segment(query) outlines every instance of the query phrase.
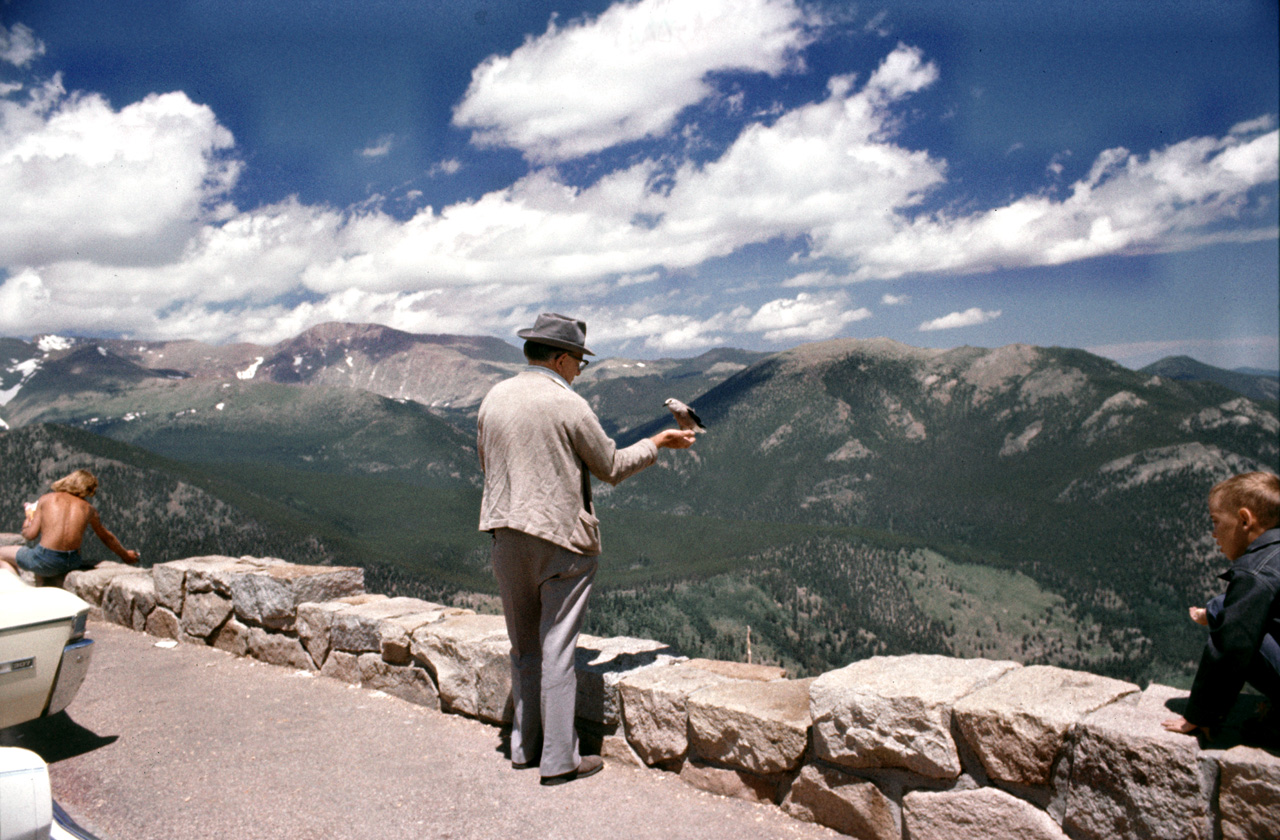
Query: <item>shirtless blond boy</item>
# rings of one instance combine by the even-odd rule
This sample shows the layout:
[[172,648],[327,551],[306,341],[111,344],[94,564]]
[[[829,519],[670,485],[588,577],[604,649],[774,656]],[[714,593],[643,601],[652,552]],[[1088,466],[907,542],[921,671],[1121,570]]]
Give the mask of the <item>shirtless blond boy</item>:
[[25,540],[39,540],[38,546],[0,547],[0,568],[7,568],[15,573],[21,568],[32,572],[39,582],[52,578],[57,578],[83,566],[79,551],[87,528],[92,528],[103,543],[126,563],[137,563],[140,555],[137,551],[125,549],[116,537],[104,527],[95,508],[86,500],[96,493],[98,481],[89,471],[80,469],[52,483],[50,492],[41,497],[33,508],[29,508],[21,532]]

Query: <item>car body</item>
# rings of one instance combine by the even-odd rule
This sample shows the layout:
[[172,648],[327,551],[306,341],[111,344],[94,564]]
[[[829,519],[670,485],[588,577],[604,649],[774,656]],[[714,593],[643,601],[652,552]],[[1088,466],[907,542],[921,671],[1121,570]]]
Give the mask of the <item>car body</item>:
[[95,840],[99,839],[80,826],[52,799],[50,780],[47,764],[37,753],[17,747],[0,747],[0,840]]
[[62,712],[76,695],[86,675],[92,656],[92,641],[84,637],[90,605],[75,595],[59,588],[30,586],[15,575],[0,569],[0,729]]

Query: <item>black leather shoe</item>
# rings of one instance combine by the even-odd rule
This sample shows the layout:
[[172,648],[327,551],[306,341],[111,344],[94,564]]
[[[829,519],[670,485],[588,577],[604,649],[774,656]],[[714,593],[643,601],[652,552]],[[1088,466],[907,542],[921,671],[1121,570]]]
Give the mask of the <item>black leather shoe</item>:
[[569,772],[552,776],[545,776],[541,778],[541,784],[547,786],[564,784],[579,779],[588,777],[601,771],[604,765],[601,756],[587,756],[582,758],[577,768]]
[[511,764],[512,768],[516,770],[522,770],[536,768],[540,765],[538,760],[532,760],[534,761],[520,762],[512,761]]

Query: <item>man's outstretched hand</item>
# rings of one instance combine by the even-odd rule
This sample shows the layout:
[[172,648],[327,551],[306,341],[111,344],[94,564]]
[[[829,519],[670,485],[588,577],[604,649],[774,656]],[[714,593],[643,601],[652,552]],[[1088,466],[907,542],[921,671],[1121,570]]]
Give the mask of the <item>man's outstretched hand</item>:
[[667,429],[651,437],[652,442],[659,448],[683,449],[691,446],[695,442],[696,434],[692,431],[685,431],[674,429]]

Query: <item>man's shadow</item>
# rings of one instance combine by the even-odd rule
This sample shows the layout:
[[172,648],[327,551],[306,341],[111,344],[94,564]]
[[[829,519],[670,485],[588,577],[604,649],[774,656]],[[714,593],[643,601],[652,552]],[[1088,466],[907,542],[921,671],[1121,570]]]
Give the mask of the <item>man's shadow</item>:
[[0,730],[0,746],[24,748],[36,753],[48,764],[88,753],[115,742],[119,735],[101,736],[76,723],[65,711],[45,718],[40,718]]

